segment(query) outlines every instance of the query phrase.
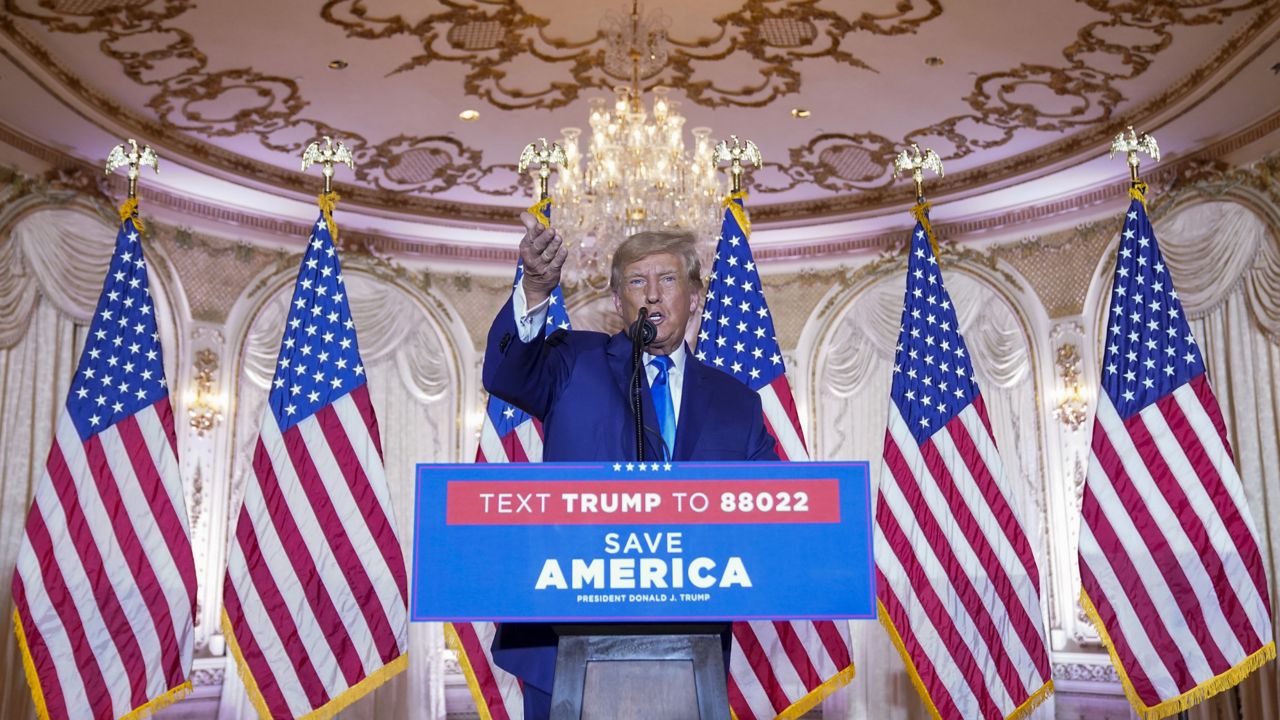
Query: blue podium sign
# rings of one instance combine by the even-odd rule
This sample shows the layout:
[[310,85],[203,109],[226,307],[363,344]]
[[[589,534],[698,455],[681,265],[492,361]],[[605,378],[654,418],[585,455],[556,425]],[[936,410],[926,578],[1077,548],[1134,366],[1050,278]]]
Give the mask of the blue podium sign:
[[721,463],[495,464],[417,465],[410,619],[456,621],[655,621],[873,618],[876,613],[868,464],[856,463]]

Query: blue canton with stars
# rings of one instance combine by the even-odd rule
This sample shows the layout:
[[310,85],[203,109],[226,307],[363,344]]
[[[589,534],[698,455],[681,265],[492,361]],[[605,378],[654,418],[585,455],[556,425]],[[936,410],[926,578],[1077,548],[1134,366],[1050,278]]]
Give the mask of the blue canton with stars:
[[949,295],[945,289],[936,258],[922,224],[917,223],[912,238],[907,274],[904,307],[894,363],[891,396],[917,443],[922,444],[968,406],[979,394],[969,354],[959,330],[957,317]]
[[364,383],[365,378],[337,252],[323,214],[313,228],[297,279],[269,397],[269,405],[282,432],[290,428]]
[[[504,437],[532,417],[516,407],[494,396],[490,396],[486,410],[499,438]],[[550,295],[546,327],[547,336],[559,329],[570,330],[571,326],[565,305],[562,288],[558,285]],[[517,265],[512,291],[520,284],[523,274],[523,265],[521,260]],[[536,204],[530,211],[550,221],[550,207],[547,207],[545,213],[538,213]]]
[[[786,372],[773,324],[750,248],[747,236],[731,209],[726,207],[705,301],[695,355],[697,359],[731,375],[756,392]],[[741,208],[742,200],[734,199],[735,203]]]
[[130,218],[122,223],[117,236],[115,249],[67,401],[67,408],[80,437],[84,440],[166,396],[168,392],[164,375],[162,355],[143,253],[134,221]]
[[1118,249],[1103,360],[1102,386],[1121,417],[1126,419],[1205,371],[1203,361],[1160,253],[1154,232],[1143,204],[1135,199],[1130,205]]

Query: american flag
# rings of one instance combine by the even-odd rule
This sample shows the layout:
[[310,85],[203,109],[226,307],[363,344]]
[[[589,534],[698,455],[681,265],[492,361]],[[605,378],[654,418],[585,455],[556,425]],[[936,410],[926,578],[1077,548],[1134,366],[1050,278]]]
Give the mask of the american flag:
[[1051,669],[1043,627],[1038,569],[1022,524],[1010,501],[1011,495],[986,410],[950,297],[944,288],[922,207],[910,246],[903,315],[895,357],[874,536],[880,616],[933,718],[1022,718],[1052,693]]
[[1275,656],[1269,594],[1258,537],[1234,462],[1219,405],[1209,385],[1204,362],[1156,242],[1140,190],[1135,190],[1119,245],[1105,341],[1101,388],[1083,499],[1080,544],[1082,603],[1107,645],[1133,707],[1145,719],[1169,716],[1239,682],[1243,677]]
[[113,255],[84,347],[28,517],[14,572],[15,625],[38,717],[107,719],[155,711],[190,691],[196,582],[185,502],[176,454],[175,428],[137,222],[131,218],[122,221]]
[[370,398],[337,253],[324,212],[312,231],[298,276],[249,478],[236,524],[224,588],[224,630],[255,708],[263,718],[329,717],[406,667],[407,617],[406,571],[385,476],[379,430]]
[[[708,286],[695,354],[698,360],[734,376],[761,396],[766,426],[775,439],[777,452],[781,460],[809,460],[773,322],[749,245],[749,222],[743,208],[745,193],[735,193],[726,203],[724,218]],[[728,687],[731,707],[738,720],[799,716],[851,679],[854,671],[846,625],[829,621],[734,622]]]
[[[519,679],[495,665],[490,650],[497,626],[490,622],[450,623],[445,626],[447,641],[458,655],[479,713],[486,720],[516,720],[523,717],[523,697]],[[475,462],[480,463],[541,462],[543,445],[541,423],[520,409],[494,396],[489,396]],[[547,318],[547,331],[571,328],[561,287],[557,286],[551,295]],[[543,199],[528,210],[545,225],[550,224],[551,202]],[[523,272],[522,264],[518,264],[512,290],[521,282]]]

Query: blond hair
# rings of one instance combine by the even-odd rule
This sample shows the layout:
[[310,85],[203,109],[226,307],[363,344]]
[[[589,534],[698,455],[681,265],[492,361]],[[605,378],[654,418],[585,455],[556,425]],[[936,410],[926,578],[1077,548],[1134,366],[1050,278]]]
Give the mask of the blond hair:
[[693,233],[681,231],[645,231],[631,235],[622,242],[615,251],[611,261],[610,282],[610,290],[615,294],[620,291],[622,284],[622,275],[625,269],[633,263],[650,256],[665,253],[673,255],[681,260],[691,288],[700,291],[702,287],[700,260],[696,250],[696,240]]

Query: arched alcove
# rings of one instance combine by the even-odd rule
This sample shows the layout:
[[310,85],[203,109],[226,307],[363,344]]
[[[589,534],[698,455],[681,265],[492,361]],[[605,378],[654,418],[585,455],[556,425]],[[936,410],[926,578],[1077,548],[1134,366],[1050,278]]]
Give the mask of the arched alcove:
[[[358,256],[344,263],[343,275],[371,397],[380,429],[387,478],[405,560],[412,556],[414,467],[419,462],[461,462],[468,445],[462,434],[462,406],[476,394],[464,371],[473,361],[468,335],[448,303],[422,289],[389,276],[378,262]],[[297,256],[266,272],[237,303],[228,320],[228,345],[234,368],[229,485],[213,495],[226,505],[216,542],[224,555],[245,484],[251,477],[254,451],[297,274]],[[351,718],[443,716],[444,641],[439,624],[417,622],[410,627],[409,670],[343,713]],[[253,717],[234,672],[226,673],[220,717]]]
[[[1012,502],[1028,533],[1043,577],[1055,573],[1048,550],[1046,430],[1042,424],[1039,400],[1047,338],[1034,330],[1048,325],[1042,306],[1025,282],[1001,266],[993,267],[943,253],[943,273],[1000,448]],[[809,439],[817,460],[870,460],[873,490],[879,479],[893,363],[903,308],[905,256],[865,264],[826,294],[801,334],[796,353],[800,365],[799,392],[808,404],[813,436]],[[843,692],[853,717],[915,718],[927,715],[885,631],[874,622],[854,622],[850,630],[859,680]],[[1042,576],[1042,588],[1050,585]]]
[[[1219,403],[1254,524],[1258,530],[1272,599],[1273,625],[1280,622],[1276,601],[1280,588],[1280,561],[1273,552],[1280,538],[1280,472],[1280,360],[1280,245],[1275,202],[1243,186],[1198,186],[1153,208],[1153,226],[1167,270],[1208,370],[1210,383]],[[1094,273],[1085,308],[1092,340],[1089,346],[1096,360],[1102,357],[1118,239],[1117,235]],[[1266,716],[1273,708],[1280,676],[1273,664],[1265,666],[1238,688],[1241,717]],[[1230,707],[1231,693],[1206,702],[1204,713],[1212,707]]]
[[[12,578],[34,488],[43,473],[57,420],[63,409],[114,250],[119,223],[96,204],[80,199],[64,203],[34,194],[4,206],[0,221],[0,452],[4,458],[4,472],[0,474],[0,578]],[[180,372],[175,358],[180,357],[178,325],[185,312],[185,299],[161,246],[142,240],[171,402],[177,407]],[[30,698],[15,637],[6,631],[0,642],[0,718],[30,715]],[[12,599],[8,592],[0,595],[0,618],[12,617]]]

